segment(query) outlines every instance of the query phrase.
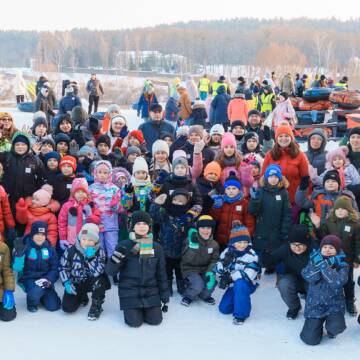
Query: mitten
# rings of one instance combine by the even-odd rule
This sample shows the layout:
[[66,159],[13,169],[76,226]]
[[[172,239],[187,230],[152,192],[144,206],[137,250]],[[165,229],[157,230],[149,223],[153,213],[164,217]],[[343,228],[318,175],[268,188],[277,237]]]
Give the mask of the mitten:
[[216,194],[211,196],[212,200],[214,201],[213,208],[218,209],[222,207],[223,203],[223,199],[222,195],[221,195]]
[[67,280],[64,284],[65,292],[70,295],[77,295],[77,292],[75,287],[70,280]]
[[4,309],[8,310],[12,310],[13,309],[15,305],[14,292],[9,290],[5,290],[3,293],[2,305]]
[[94,247],[88,246],[90,247],[87,247],[84,251],[84,253],[85,257],[89,259],[94,257],[96,253],[96,248]]
[[232,282],[233,281],[230,273],[228,272],[223,272],[223,273],[220,277],[219,285],[217,286],[221,289],[224,289],[229,286]]
[[124,189],[126,193],[131,194],[133,193],[134,189],[133,185],[130,183],[126,185],[125,185]]
[[310,260],[313,265],[317,267],[321,265],[324,261],[324,259],[322,255],[318,252],[315,250],[314,249],[310,255]]
[[37,280],[36,279],[35,284],[38,286],[43,289],[46,289],[51,287],[52,285],[50,281],[44,278],[42,278]]
[[205,273],[206,285],[207,289],[210,290],[214,287],[216,283],[215,274],[212,272],[210,271]]
[[167,303],[162,303],[162,305],[161,309],[163,313],[167,313],[168,311],[168,307]]
[[201,140],[196,143],[195,142],[194,149],[194,153],[196,154],[200,154],[203,150],[205,146],[205,142],[202,140]]
[[299,186],[300,190],[304,191],[305,190],[309,187],[310,181],[310,177],[308,176],[303,176],[301,179],[300,184]]

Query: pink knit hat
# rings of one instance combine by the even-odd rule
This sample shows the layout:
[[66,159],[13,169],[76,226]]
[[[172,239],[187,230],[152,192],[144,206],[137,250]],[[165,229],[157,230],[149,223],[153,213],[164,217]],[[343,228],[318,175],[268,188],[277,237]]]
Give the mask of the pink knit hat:
[[347,146],[341,146],[337,148],[328,152],[326,156],[327,166],[327,168],[331,168],[333,167],[332,164],[333,160],[335,157],[339,157],[343,159],[345,165],[348,161],[347,156],[349,151]]
[[77,191],[82,190],[86,193],[88,194],[88,184],[85,178],[75,178],[72,183],[71,192],[72,195],[74,195]]
[[40,189],[33,193],[33,197],[36,197],[39,201],[39,205],[42,206],[46,206],[50,203],[53,192],[53,188],[51,185],[47,184],[45,184]]
[[237,148],[235,136],[231,133],[230,132],[226,132],[223,136],[221,142],[221,150],[222,150],[228,145],[232,146],[236,149]]

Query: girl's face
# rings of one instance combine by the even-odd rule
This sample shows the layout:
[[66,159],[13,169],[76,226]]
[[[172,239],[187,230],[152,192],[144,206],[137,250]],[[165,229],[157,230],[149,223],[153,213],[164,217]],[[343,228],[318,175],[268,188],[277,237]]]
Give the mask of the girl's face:
[[171,138],[171,137],[168,136],[162,139],[168,144],[169,148],[173,142]]
[[35,129],[35,135],[39,137],[42,137],[46,135],[47,131],[47,129],[45,125],[41,124],[39,124]]
[[331,257],[337,255],[337,252],[335,248],[331,245],[324,245],[321,249],[321,254],[326,257]]
[[287,134],[280,134],[278,137],[277,142],[278,144],[281,148],[285,148],[289,146],[292,140],[292,138]]
[[108,144],[103,143],[99,143],[97,147],[98,152],[99,154],[104,156],[107,155],[110,149],[107,145]]
[[218,134],[213,134],[215,135],[212,135],[211,139],[213,143],[218,144],[222,143],[221,142],[222,136]]
[[244,128],[240,126],[236,126],[232,129],[232,133],[236,136],[243,136],[245,132]]
[[148,233],[150,229],[149,225],[145,222],[137,222],[134,227],[134,233],[140,236],[146,236]]
[[232,145],[227,145],[223,148],[224,154],[228,157],[230,157],[234,155],[236,150]]
[[86,192],[82,190],[79,190],[75,192],[74,196],[76,200],[76,201],[80,202],[85,200],[87,198],[87,194]]
[[41,201],[38,197],[37,195],[33,195],[32,198],[32,206],[35,207],[41,207]]
[[44,234],[42,233],[36,233],[38,234],[33,235],[32,240],[33,238],[34,243],[39,246],[40,246],[45,242],[46,238]]
[[186,176],[187,172],[187,168],[182,164],[177,164],[175,168],[173,170],[175,175],[178,176]]
[[54,171],[58,169],[58,164],[59,164],[57,160],[55,158],[51,158],[47,161],[47,165],[48,169]]
[[321,136],[317,135],[312,135],[310,139],[310,148],[313,150],[319,150],[321,148],[323,140]]
[[250,152],[255,151],[256,147],[257,149],[258,144],[257,140],[253,139],[249,139],[246,144],[248,149]]
[[192,144],[198,143],[201,139],[201,136],[198,134],[193,132],[193,134],[192,132],[189,136],[189,140],[191,143]]
[[339,169],[344,166],[344,161],[341,157],[337,156],[333,158],[332,164],[335,169]]
[[305,244],[299,243],[293,242],[295,243],[290,243],[290,245],[291,251],[298,255],[302,254],[303,253],[307,250],[307,246]]
[[60,153],[64,153],[63,154],[68,152],[69,147],[67,143],[63,141],[59,142],[56,146],[56,151]]
[[346,218],[350,215],[349,214],[348,210],[340,208],[339,208],[335,210],[335,214],[337,218],[342,219]]
[[268,177],[268,181],[269,185],[273,186],[277,186],[279,183],[279,179],[276,175],[272,175]]
[[20,155],[24,155],[28,150],[28,145],[26,143],[20,142],[16,142],[14,145],[14,150],[16,154]]
[[140,147],[141,144],[140,144],[139,140],[135,137],[130,137],[129,142],[129,146],[133,146]]
[[70,165],[66,164],[64,164],[63,166],[62,164],[61,171],[64,176],[69,176],[73,175],[73,169]]
[[208,173],[206,176],[206,180],[210,182],[217,182],[219,179],[218,175],[215,173]]
[[148,175],[149,174],[145,171],[141,170],[134,172],[134,177],[138,180],[146,180]]
[[166,162],[167,158],[167,153],[163,151],[159,151],[154,154],[155,161],[160,162],[158,163],[162,163]]
[[59,129],[62,131],[60,132],[67,133],[71,132],[72,126],[70,122],[66,120],[63,120],[59,125]]
[[88,248],[89,247],[94,247],[96,244],[97,243],[93,240],[89,238],[86,235],[82,235],[80,239],[80,246],[84,249]]
[[240,192],[240,191],[237,187],[233,186],[229,186],[225,189],[225,193],[228,197],[233,198],[237,196]]
[[48,143],[44,143],[41,147],[41,154],[45,155],[49,152],[54,150],[55,149],[51,146],[52,145]]
[[112,122],[112,129],[114,132],[115,133],[120,133],[122,129],[125,125],[125,123],[123,121],[119,120]]
[[281,94],[279,97],[279,102],[284,102],[286,100],[285,97],[284,98]]
[[352,134],[354,135],[351,135],[349,140],[352,150],[356,152],[360,152],[360,135],[356,134]]
[[137,153],[131,153],[133,154],[129,154],[127,157],[127,161],[131,163],[134,163],[136,158],[139,156]]
[[209,240],[212,234],[212,228],[210,227],[199,227],[198,229],[199,235],[200,235],[202,239],[207,240]]
[[329,179],[327,180],[326,181],[324,185],[325,189],[326,190],[331,192],[335,192],[339,190],[339,185],[335,180]]
[[255,177],[259,175],[260,175],[260,168],[259,170],[258,166],[254,165],[252,165],[252,173],[253,177]]
[[106,183],[110,175],[110,173],[109,169],[105,168],[99,168],[96,175],[98,180],[102,183]]
[[248,245],[248,242],[246,241],[239,241],[235,243],[234,246],[238,251],[242,251],[245,250]]

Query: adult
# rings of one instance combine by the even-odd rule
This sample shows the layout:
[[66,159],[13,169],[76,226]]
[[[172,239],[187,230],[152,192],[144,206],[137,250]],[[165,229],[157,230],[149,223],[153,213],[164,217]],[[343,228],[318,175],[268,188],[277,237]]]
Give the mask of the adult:
[[225,88],[225,92],[229,95],[230,95],[230,89],[225,77],[226,76],[221,75],[217,81],[212,83],[211,88],[211,92],[213,97],[215,97],[217,95],[219,86],[223,86]]
[[194,80],[192,76],[190,75],[189,75],[186,80],[186,87],[188,91],[191,101],[192,102],[199,98],[199,94],[198,89]]
[[9,112],[0,112],[0,118],[1,138],[2,140],[6,139],[9,144],[11,141],[13,136],[18,130],[15,126],[13,117],[12,116]]
[[308,149],[305,153],[312,168],[316,170],[316,174],[318,175],[322,174],[325,170],[326,156],[326,150],[325,150],[327,142],[327,136],[325,131],[321,128],[317,128],[312,130],[308,137]]
[[282,79],[280,84],[280,88],[282,92],[286,92],[289,95],[294,93],[294,82],[292,78],[291,73],[287,73]]
[[185,85],[181,84],[177,87],[177,91],[180,97],[179,100],[179,113],[178,113],[180,120],[186,121],[184,120],[186,120],[190,117],[192,110],[190,97]]
[[287,122],[292,126],[294,125],[295,117],[296,116],[295,111],[289,98],[289,96],[287,92],[281,92],[279,95],[279,101],[276,106],[272,113],[273,115],[273,124],[275,129],[281,124],[285,121],[286,122]]
[[275,95],[271,86],[267,85],[262,88],[262,93],[260,96],[260,100],[261,104],[260,109],[261,107],[261,113],[262,113],[266,116],[271,112],[273,111],[276,106],[275,97]]
[[247,124],[245,128],[246,132],[253,132],[257,134],[259,138],[259,141],[260,145],[265,145],[265,142],[269,142],[268,146],[271,147],[273,142],[272,137],[271,131],[269,127],[262,124],[261,115],[261,114],[258,110],[254,109],[255,110],[250,110],[248,113],[248,119]]
[[335,87],[339,87],[345,90],[349,89],[348,88],[348,78],[347,76],[343,76],[341,80],[335,84]]
[[211,125],[221,124],[224,128],[226,132],[229,124],[228,111],[227,112],[229,102],[231,98],[225,91],[225,86],[222,85],[217,88],[217,95],[213,99],[211,103],[211,112],[210,110],[211,117],[210,119]]
[[48,80],[46,76],[42,75],[41,75],[36,83],[36,86],[35,91],[36,95],[38,95],[41,89]]
[[94,107],[94,112],[97,112],[100,95],[104,95],[104,91],[102,85],[97,77],[95,73],[92,73],[90,78],[87,83],[86,88],[87,91],[89,95],[89,103],[88,112],[89,116],[92,112],[93,105]]
[[50,96],[50,90],[47,86],[43,86],[37,96],[34,106],[34,112],[41,111],[45,113],[48,123],[48,128],[50,128],[52,123],[52,119],[55,115],[54,108],[54,104]]
[[17,104],[24,102],[25,98],[26,90],[26,84],[21,70],[17,70],[16,72],[14,88],[16,99]]
[[227,109],[228,116],[230,123],[230,125],[233,121],[237,120],[241,120],[245,125],[247,124],[248,108],[247,102],[245,99],[245,89],[239,89],[239,87],[238,87],[235,93],[233,98],[229,101]]
[[127,122],[125,117],[121,115],[116,115],[111,118],[111,123],[110,128],[107,134],[109,136],[111,143],[111,151],[114,152],[116,148],[121,149],[124,140],[128,134],[129,130],[128,132]]
[[65,96],[60,100],[59,107],[59,114],[64,114],[68,112],[71,112],[75,106],[82,106],[80,98],[74,94],[74,90],[73,86],[69,85],[68,85],[65,90]]
[[176,125],[178,121],[179,115],[178,116],[180,109],[178,103],[180,97],[178,92],[176,90],[169,98],[165,106],[165,121],[167,121],[175,126],[177,126]]
[[205,73],[202,78],[200,78],[198,85],[200,100],[205,101],[207,98],[210,91],[210,81]]
[[145,121],[149,119],[150,114],[150,110],[153,105],[158,104],[158,101],[156,96],[154,92],[154,88],[151,82],[147,81],[146,81],[144,86],[143,91],[138,101],[137,108],[137,116],[142,118]]
[[272,150],[267,153],[264,160],[262,172],[264,173],[265,169],[271,164],[276,164],[281,167],[283,176],[285,176],[289,182],[288,190],[291,204],[293,207],[295,204],[295,194],[302,177],[309,176],[308,161],[306,156],[300,149],[299,145],[296,143],[292,129],[286,125],[282,125],[277,128],[275,134],[275,144]]

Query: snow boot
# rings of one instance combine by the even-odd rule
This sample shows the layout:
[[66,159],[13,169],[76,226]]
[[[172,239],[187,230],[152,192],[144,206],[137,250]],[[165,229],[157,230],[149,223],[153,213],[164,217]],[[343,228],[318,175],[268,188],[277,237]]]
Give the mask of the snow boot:
[[183,297],[181,301],[181,304],[187,307],[189,307],[192,302],[192,300],[191,299],[187,297]]
[[215,300],[214,298],[210,296],[211,297],[209,297],[205,299],[203,299],[204,302],[210,305],[215,305]]
[[34,313],[38,311],[38,307],[36,306],[27,306],[27,310],[32,313]]
[[290,320],[295,320],[297,318],[298,314],[301,309],[301,306],[300,306],[297,308],[293,309],[289,309],[287,312],[286,317]]
[[354,299],[347,299],[346,302],[346,309],[349,314],[349,315],[354,317],[357,316],[358,312],[356,307]]
[[102,308],[103,300],[92,300],[92,303],[90,309],[88,313],[88,320],[92,321],[95,320],[99,319],[100,315],[101,314],[103,310]]
[[236,317],[234,317],[233,320],[233,324],[236,325],[242,325],[245,321],[245,319]]

